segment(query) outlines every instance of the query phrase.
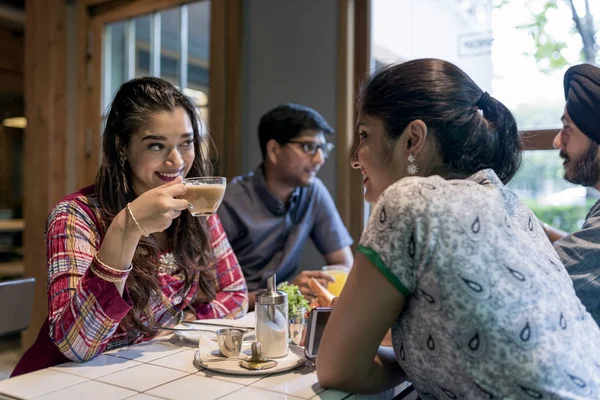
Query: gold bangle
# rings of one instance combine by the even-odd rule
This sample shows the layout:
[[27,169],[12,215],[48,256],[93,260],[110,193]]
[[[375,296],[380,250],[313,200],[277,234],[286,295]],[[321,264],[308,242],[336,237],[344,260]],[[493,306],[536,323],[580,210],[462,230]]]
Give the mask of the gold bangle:
[[115,283],[119,282],[123,282],[127,279],[128,275],[128,274],[119,277],[113,276],[111,276],[102,272],[92,264],[90,268],[95,275],[105,281]]
[[100,260],[96,253],[95,258],[96,262],[103,268],[107,270],[108,272],[113,274],[116,275],[124,275],[129,273],[132,269],[132,264],[130,264],[128,268],[124,270],[114,268],[109,266]]
[[126,207],[127,213],[128,215],[131,219],[135,227],[141,232],[144,237],[148,237],[149,235],[140,225],[135,218],[130,208],[130,203],[128,203]]

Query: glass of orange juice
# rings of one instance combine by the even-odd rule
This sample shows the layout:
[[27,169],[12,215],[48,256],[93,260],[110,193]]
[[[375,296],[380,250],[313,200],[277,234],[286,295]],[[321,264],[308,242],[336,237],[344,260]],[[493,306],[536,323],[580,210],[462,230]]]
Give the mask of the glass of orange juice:
[[338,296],[340,295],[345,284],[349,273],[349,268],[341,266],[324,266],[321,270],[332,276],[335,280],[335,282],[329,282],[327,288],[333,295]]

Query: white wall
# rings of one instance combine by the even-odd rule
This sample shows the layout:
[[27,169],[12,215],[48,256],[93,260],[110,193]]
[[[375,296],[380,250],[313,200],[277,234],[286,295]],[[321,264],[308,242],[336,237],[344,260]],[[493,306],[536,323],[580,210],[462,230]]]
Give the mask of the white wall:
[[[244,54],[242,144],[242,164],[244,172],[253,170],[262,160],[257,134],[258,124],[261,116],[272,107],[285,102],[295,102],[314,108],[326,118],[332,127],[336,128],[337,36],[337,0],[304,0],[300,1],[262,0],[244,0]],[[335,150],[319,174],[335,200],[337,156]],[[304,268],[320,268],[325,261],[311,244],[301,263]]]

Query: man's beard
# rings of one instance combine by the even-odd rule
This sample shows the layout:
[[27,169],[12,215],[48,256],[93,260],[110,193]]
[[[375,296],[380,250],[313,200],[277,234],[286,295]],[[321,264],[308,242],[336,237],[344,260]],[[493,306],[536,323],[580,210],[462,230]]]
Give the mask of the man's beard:
[[579,184],[588,187],[595,186],[598,182],[600,175],[600,168],[596,159],[597,152],[599,145],[593,141],[586,152],[578,158],[570,158],[563,151],[559,152],[561,157],[569,162],[564,166],[565,168],[564,178],[568,181],[574,184]]

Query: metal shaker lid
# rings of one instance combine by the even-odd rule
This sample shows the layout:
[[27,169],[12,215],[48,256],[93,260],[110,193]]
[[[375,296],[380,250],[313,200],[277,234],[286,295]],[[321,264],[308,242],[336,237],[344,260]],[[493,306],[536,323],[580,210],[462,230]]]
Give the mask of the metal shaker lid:
[[283,291],[276,289],[276,274],[267,279],[267,289],[261,291],[256,294],[256,304],[271,305],[276,305],[283,304],[287,303],[287,294]]

